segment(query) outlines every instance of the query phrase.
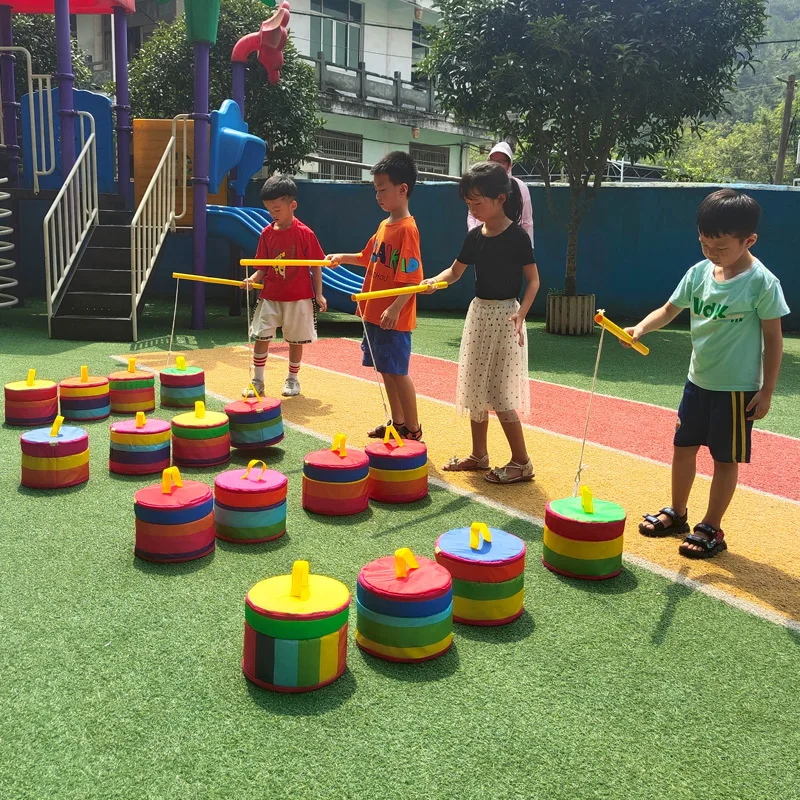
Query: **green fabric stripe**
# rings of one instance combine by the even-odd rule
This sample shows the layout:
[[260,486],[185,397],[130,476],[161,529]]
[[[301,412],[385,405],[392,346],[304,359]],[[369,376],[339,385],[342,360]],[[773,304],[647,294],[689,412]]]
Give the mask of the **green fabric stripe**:
[[150,379],[130,380],[119,381],[117,380],[109,380],[109,390],[132,390],[149,388],[154,387],[154,378],[148,378]]
[[394,647],[418,647],[433,644],[442,640],[452,631],[452,617],[432,625],[419,627],[396,627],[383,625],[367,618],[362,615],[358,615],[357,628],[362,635],[375,642]]
[[235,430],[245,432],[249,431],[268,430],[273,427],[279,426],[283,424],[282,415],[265,423],[240,423],[234,422],[233,426]]
[[201,440],[215,438],[229,432],[229,424],[227,421],[225,424],[211,428],[186,428],[172,425],[172,433],[179,438]]
[[300,621],[277,619],[258,614],[245,604],[245,619],[250,626],[260,633],[274,638],[299,640],[320,638],[338,630],[348,621],[349,608],[329,617]]
[[592,576],[596,577],[608,575],[620,569],[622,562],[622,555],[606,559],[588,560],[567,557],[554,552],[543,544],[543,553],[545,561],[559,570],[581,576]]
[[218,534],[228,538],[245,540],[264,538],[276,536],[286,528],[285,520],[269,526],[256,527],[252,528],[236,528],[228,526],[215,522],[215,528]]
[[453,595],[472,600],[496,600],[509,598],[518,593],[524,587],[524,572],[509,581],[495,583],[482,583],[466,581],[453,578]]
[[314,639],[299,641],[298,650],[298,665],[297,686],[316,686],[320,681],[320,655],[321,645],[319,637]]
[[575,521],[594,523],[603,523],[618,522],[625,519],[626,512],[622,507],[615,503],[595,498],[593,500],[593,514],[588,514],[583,511],[582,500],[579,496],[555,500],[550,502],[550,507],[555,513]]

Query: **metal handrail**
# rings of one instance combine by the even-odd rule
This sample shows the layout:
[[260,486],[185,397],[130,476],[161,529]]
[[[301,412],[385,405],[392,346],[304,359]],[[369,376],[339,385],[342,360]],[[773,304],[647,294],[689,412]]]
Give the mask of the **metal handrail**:
[[[48,322],[48,334],[51,335],[51,325],[54,304],[62,287],[74,266],[83,245],[98,220],[99,212],[99,202],[97,176],[96,140],[94,118],[86,112],[79,112],[82,149],[45,217],[43,223]],[[89,122],[89,136],[85,132],[83,122]]]
[[[187,214],[188,160],[188,114],[177,115],[173,120],[171,137],[131,222],[131,311],[133,340],[137,341],[138,333],[137,308],[168,233],[176,229],[176,221],[181,219]],[[182,212],[178,216],[176,210],[177,124],[183,122],[183,152],[180,167],[182,174]]]

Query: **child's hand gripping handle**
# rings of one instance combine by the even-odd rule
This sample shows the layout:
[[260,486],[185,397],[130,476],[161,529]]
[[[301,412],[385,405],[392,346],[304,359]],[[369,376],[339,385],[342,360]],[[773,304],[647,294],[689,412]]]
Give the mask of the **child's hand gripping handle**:
[[622,342],[628,345],[641,354],[645,356],[649,354],[649,348],[638,341],[634,342],[631,336],[621,328],[607,318],[602,311],[598,311],[594,318],[596,323],[615,336]]

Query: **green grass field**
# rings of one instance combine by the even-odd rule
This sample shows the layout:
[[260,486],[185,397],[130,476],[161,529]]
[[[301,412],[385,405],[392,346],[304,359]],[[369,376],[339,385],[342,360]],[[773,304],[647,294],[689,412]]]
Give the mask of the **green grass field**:
[[[134,559],[133,491],[153,480],[111,477],[107,470],[107,422],[90,424],[92,478],[84,486],[52,494],[19,487],[19,429],[0,428],[0,562],[4,566],[0,590],[0,798],[103,798],[436,798],[667,800],[797,800],[800,781],[800,694],[800,636],[641,569],[627,567],[619,579],[601,584],[558,579],[539,564],[542,531],[529,523],[434,486],[427,501],[404,507],[379,506],[354,518],[318,518],[300,509],[301,459],[322,441],[292,429],[269,463],[289,476],[288,534],[276,542],[248,547],[220,543],[214,556],[184,565],[151,565]],[[476,519],[515,533],[528,543],[525,616],[500,630],[456,626],[454,649],[437,661],[415,666],[390,664],[364,655],[354,646],[352,613],[348,672],[334,684],[313,694],[285,696],[250,686],[240,671],[244,593],[262,577],[288,572],[298,557],[353,588],[361,565],[405,545],[429,557],[437,535]],[[64,378],[85,362],[94,375],[112,371],[108,356],[125,350],[121,345],[48,341],[39,316],[29,311],[4,315],[0,329],[0,380],[21,379],[30,365],[43,377]],[[604,361],[601,391],[674,406],[686,360],[687,334],[679,331],[651,340],[651,348],[671,355],[641,396],[643,360],[624,374],[625,359]],[[531,343],[534,377],[582,386],[592,372],[596,341],[546,338],[534,323]],[[460,331],[460,318],[425,316],[415,337],[416,351],[452,359]],[[204,332],[180,331],[180,347],[238,343],[244,323],[214,314]],[[787,427],[798,424],[796,399],[798,340],[788,342],[795,362],[782,383]],[[146,349],[165,347],[171,312],[151,317],[145,324]],[[215,471],[186,470],[184,476],[211,482]],[[335,322],[339,335],[358,336],[358,326]],[[247,463],[235,453],[231,467]]]

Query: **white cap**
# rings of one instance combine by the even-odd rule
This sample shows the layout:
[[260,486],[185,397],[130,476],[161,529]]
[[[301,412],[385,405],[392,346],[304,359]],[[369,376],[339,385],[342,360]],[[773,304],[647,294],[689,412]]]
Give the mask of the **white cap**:
[[501,153],[507,157],[512,164],[513,162],[513,152],[509,144],[505,141],[501,141],[492,148],[489,154],[490,159],[494,153]]

